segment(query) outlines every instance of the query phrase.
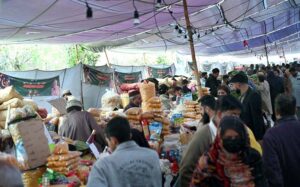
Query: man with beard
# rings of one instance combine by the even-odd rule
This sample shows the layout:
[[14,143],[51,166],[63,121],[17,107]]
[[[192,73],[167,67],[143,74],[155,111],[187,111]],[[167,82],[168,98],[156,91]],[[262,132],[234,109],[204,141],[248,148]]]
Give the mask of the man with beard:
[[[205,96],[200,99],[200,103],[204,109],[204,115],[207,115],[210,119],[207,123],[200,127],[194,135],[185,152],[181,161],[180,166],[179,176],[175,187],[188,187],[190,183],[194,169],[200,156],[205,152],[208,151],[215,138],[215,132],[222,118],[226,116],[240,116],[242,108],[242,104],[234,97],[232,95],[228,95],[222,97],[217,103],[212,96]],[[256,141],[252,132],[250,129],[247,129],[250,141],[250,146],[255,149],[261,154],[262,152],[260,145]]]
[[239,72],[239,73],[232,77],[231,81],[230,81],[233,85],[234,89],[241,92],[241,95],[239,99],[241,101],[243,108],[242,112],[240,117],[245,123],[253,132],[255,136],[255,137],[258,141],[262,140],[264,133],[265,129],[264,124],[262,109],[262,101],[261,97],[257,92],[252,90],[249,86],[248,83],[248,79],[247,75],[243,72]]
[[296,69],[295,67],[291,67],[289,70],[290,74],[289,78],[291,82],[292,88],[292,95],[296,98],[297,114],[298,118],[300,118],[300,74]]
[[130,103],[124,108],[124,112],[125,112],[129,109],[135,107],[139,107],[141,106],[141,102],[142,102],[141,96],[139,91],[133,91],[129,93],[129,95]]
[[216,106],[216,101],[214,97],[210,95],[201,98],[200,103],[203,108],[204,113],[203,115],[202,124],[197,130],[188,146],[180,164],[180,168],[179,175],[177,183],[177,186],[185,187],[189,185],[192,175],[198,159],[204,152],[208,150],[213,141],[216,136],[217,128],[216,124],[212,120],[215,115],[216,111],[215,112]]

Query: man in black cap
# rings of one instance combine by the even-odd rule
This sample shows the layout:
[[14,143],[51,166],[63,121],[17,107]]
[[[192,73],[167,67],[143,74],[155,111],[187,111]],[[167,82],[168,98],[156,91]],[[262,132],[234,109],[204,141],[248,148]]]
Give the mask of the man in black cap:
[[239,72],[239,73],[232,77],[231,81],[230,81],[233,85],[233,87],[236,91],[241,93],[240,100],[243,106],[242,112],[240,117],[245,123],[253,132],[255,136],[255,137],[258,141],[262,140],[264,133],[265,129],[264,124],[262,109],[262,102],[261,97],[257,92],[252,90],[249,86],[248,83],[248,79],[247,75],[243,72]]
[[140,107],[142,101],[141,96],[139,91],[133,91],[129,93],[130,103],[124,108],[124,112],[131,108],[136,107]]
[[209,87],[210,89],[211,96],[212,95],[215,97],[217,97],[217,92],[218,88],[221,83],[221,81],[217,80],[218,76],[219,76],[220,70],[218,68],[214,68],[212,71],[212,75],[210,76],[209,77],[206,82],[205,87]]

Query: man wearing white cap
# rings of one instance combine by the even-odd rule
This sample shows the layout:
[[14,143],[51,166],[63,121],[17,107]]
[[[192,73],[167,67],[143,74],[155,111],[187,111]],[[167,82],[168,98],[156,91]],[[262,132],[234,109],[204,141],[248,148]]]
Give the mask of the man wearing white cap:
[[71,96],[72,96],[72,94],[70,90],[64,90],[62,94],[62,97],[67,100],[68,100],[68,97]]
[[94,143],[96,147],[97,147],[99,151],[102,151],[106,145],[106,143],[103,132],[102,128],[98,125],[97,124],[95,120],[91,115],[91,114],[85,111],[82,111],[82,106],[81,102],[74,97],[69,97],[66,108],[67,112],[64,122],[60,128],[59,129],[59,135],[70,138],[70,139],[74,140],[78,140],[86,142],[94,129],[96,132],[95,141]]

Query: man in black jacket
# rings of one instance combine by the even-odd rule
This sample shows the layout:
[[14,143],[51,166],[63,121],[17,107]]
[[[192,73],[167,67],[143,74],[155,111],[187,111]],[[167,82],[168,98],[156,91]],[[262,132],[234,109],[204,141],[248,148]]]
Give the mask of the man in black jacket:
[[[276,75],[275,71],[277,71],[279,70],[275,70],[273,71],[269,71],[267,74],[267,80],[269,84],[270,88],[270,93],[272,106],[272,110],[274,111],[275,107],[275,99],[279,94],[284,93],[284,79]],[[275,116],[275,112],[273,112],[273,116],[274,117],[272,117],[274,121],[276,120]]]
[[293,96],[289,95],[285,95],[281,94],[276,98],[275,103],[275,110],[276,116],[278,120],[276,126],[268,130],[264,137],[263,142],[263,160],[265,165],[266,175],[270,187],[298,187],[300,183],[300,179],[299,175],[300,171],[299,163],[300,153],[300,122],[295,115],[296,111],[296,100]]
[[218,76],[219,76],[219,72],[220,72],[218,68],[216,68],[212,70],[212,75],[210,76],[209,77],[206,82],[205,87],[209,87],[210,89],[211,96],[212,95],[215,97],[217,97],[217,92],[218,88],[221,83],[221,81],[217,80]]
[[230,82],[231,82],[236,90],[236,91],[241,92],[240,100],[243,106],[243,109],[240,117],[245,123],[253,132],[255,136],[256,140],[260,141],[263,137],[265,129],[264,124],[262,109],[262,103],[261,96],[256,92],[251,89],[248,84],[248,79],[247,75],[243,72],[240,72],[233,77],[232,78]]

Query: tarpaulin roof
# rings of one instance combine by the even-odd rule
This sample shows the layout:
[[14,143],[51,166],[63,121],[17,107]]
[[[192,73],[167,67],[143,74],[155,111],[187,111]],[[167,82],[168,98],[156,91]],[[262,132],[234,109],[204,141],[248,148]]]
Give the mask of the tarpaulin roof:
[[[235,52],[251,53],[255,51],[257,47],[264,46],[265,42],[269,48],[269,44],[278,42],[278,46],[285,41],[291,43],[299,41],[295,37],[291,40],[290,36],[297,34],[299,31],[299,9],[300,1],[269,1],[255,0],[225,0],[218,5],[212,6],[196,14],[190,15],[191,22],[200,35],[200,39],[194,37],[197,54],[215,54]],[[176,49],[181,53],[189,55],[188,40],[184,39],[182,34],[180,37],[176,36],[177,33],[172,25],[168,25],[164,27],[160,27],[160,32],[155,35],[150,35],[142,40],[137,41],[122,47],[124,49],[157,50],[172,49]],[[180,24],[185,25],[183,20],[178,20]],[[247,41],[248,47],[244,46],[244,41]]]
[[[112,41],[117,40],[149,30],[153,29],[156,25],[161,26],[168,24],[174,19],[182,17],[184,12],[181,1],[177,0],[165,0],[165,3],[171,6],[174,13],[172,18],[167,9],[155,9],[153,0],[88,0],[89,5],[93,11],[93,16],[90,20],[86,18],[86,7],[85,0],[28,0],[24,1],[18,0],[3,0],[1,5],[0,16],[0,37],[2,41],[12,43],[12,42],[21,43],[29,42],[64,43],[87,43],[99,41]],[[209,5],[217,3],[219,0],[189,0],[189,11],[193,13],[205,8]],[[139,13],[141,23],[137,26],[133,26],[134,5]],[[156,22],[154,19],[154,14],[156,17]]]
[[[155,50],[174,49],[185,54],[189,54],[188,41],[184,37],[184,32],[179,38],[174,30],[176,24],[185,29],[184,11],[181,0],[162,0],[162,8],[155,8],[156,0],[49,0],[28,0],[24,1],[18,0],[2,0],[0,8],[0,39],[2,43],[86,43],[96,50],[101,50],[107,47],[118,47],[129,50]],[[299,10],[300,0],[187,0],[190,17],[193,28],[200,35],[200,39],[195,35],[196,54],[213,54],[239,52],[249,53],[266,44],[277,42],[281,43],[289,41],[289,43],[298,41],[299,23]],[[135,8],[139,11],[141,24],[133,26],[133,15]],[[93,10],[93,17],[89,19],[86,18],[86,1]],[[248,46],[243,45],[246,39]]]

